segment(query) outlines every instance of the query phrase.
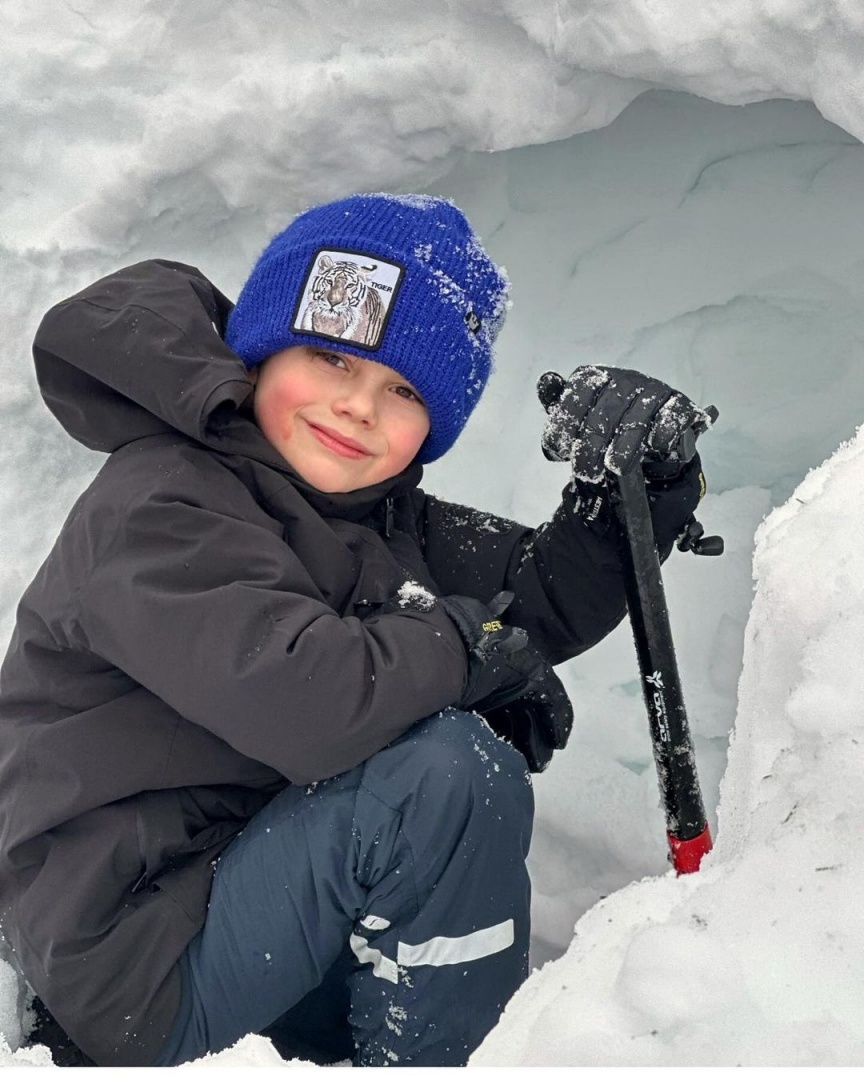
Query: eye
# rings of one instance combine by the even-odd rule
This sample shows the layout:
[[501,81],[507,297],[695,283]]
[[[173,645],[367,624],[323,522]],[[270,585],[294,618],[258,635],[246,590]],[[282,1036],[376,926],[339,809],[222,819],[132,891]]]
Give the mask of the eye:
[[319,359],[331,366],[346,369],[348,368],[348,363],[344,357],[337,353],[325,350],[316,350],[314,354],[316,359]]
[[425,404],[420,396],[411,386],[404,384],[399,384],[393,387],[394,393],[408,401],[415,402],[425,408]]

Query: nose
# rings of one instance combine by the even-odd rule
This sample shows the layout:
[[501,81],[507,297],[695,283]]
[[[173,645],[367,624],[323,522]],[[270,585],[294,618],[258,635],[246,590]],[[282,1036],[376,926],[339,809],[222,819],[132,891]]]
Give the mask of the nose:
[[368,427],[373,426],[377,420],[377,388],[374,381],[361,376],[353,378],[343,387],[341,393],[333,400],[333,409],[336,414],[351,419]]

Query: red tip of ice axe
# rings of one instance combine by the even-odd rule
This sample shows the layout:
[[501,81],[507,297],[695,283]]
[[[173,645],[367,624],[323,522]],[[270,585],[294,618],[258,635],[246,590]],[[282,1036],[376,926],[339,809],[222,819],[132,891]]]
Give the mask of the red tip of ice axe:
[[699,870],[702,858],[712,849],[712,841],[708,825],[700,834],[688,840],[681,840],[667,832],[667,836],[670,850],[670,859],[675,870],[678,875],[693,873]]

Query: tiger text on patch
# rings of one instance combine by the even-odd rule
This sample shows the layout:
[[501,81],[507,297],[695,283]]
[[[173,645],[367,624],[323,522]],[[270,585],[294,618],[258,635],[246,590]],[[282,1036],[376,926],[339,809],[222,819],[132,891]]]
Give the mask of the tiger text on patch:
[[395,262],[382,260],[368,253],[322,249],[315,254],[303,284],[299,302],[292,324],[294,332],[314,334],[334,341],[349,341],[356,345],[373,350],[380,345],[388,318],[402,281],[405,269]]

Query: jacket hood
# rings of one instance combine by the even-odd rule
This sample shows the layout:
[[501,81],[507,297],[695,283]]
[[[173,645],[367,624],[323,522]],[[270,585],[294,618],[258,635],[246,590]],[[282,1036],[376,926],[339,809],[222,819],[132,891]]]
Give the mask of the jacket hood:
[[48,311],[38,328],[33,347],[37,378],[46,404],[71,436],[91,449],[111,452],[140,437],[174,431],[205,442],[211,417],[222,409],[236,410],[249,400],[253,389],[240,359],[221,341],[222,329],[233,305],[194,268],[170,262],[148,260],[101,279]]
[[310,486],[293,471],[257,427],[251,409],[253,386],[242,360],[223,342],[224,328],[233,304],[194,267],[163,260],[148,260],[111,274],[50,309],[37,330],[33,350],[38,385],[48,407],[72,438],[91,449],[110,453],[138,439],[159,435],[181,434],[217,452],[245,457],[279,473],[268,477],[266,486],[272,490],[287,484],[299,489],[323,516],[357,518],[385,497],[400,494],[416,486],[423,470],[414,463],[398,476],[360,492],[325,494]]

